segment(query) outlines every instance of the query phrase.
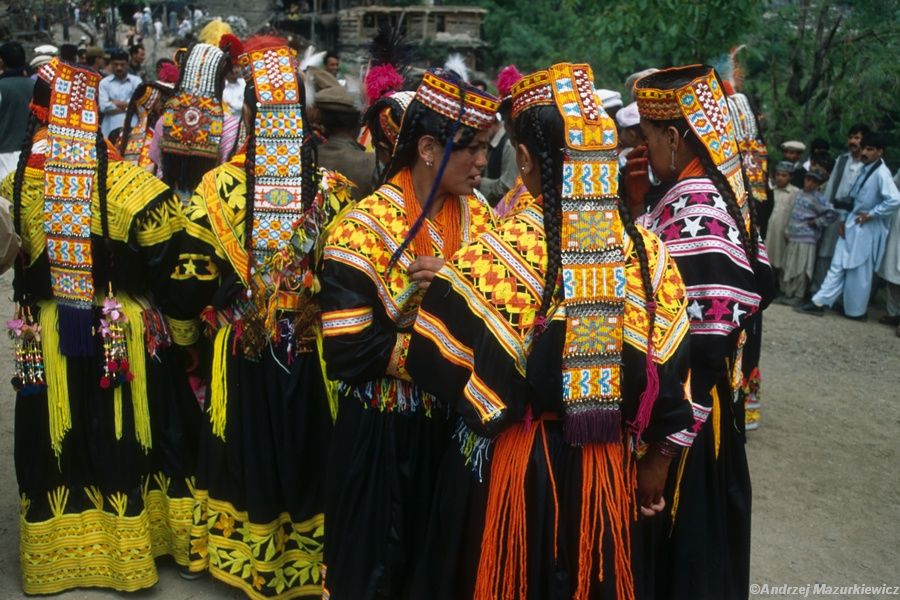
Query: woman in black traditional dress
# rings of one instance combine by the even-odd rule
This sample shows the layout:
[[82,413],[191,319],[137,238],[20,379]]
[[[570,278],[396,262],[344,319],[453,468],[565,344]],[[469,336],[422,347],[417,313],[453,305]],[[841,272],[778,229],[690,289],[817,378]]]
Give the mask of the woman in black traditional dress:
[[340,381],[339,407],[330,460],[326,521],[327,592],[333,600],[408,597],[412,562],[421,546],[440,454],[447,436],[447,410],[407,375],[406,362],[411,329],[424,288],[448,256],[492,226],[490,208],[473,194],[485,163],[488,132],[498,106],[496,99],[468,86],[449,73],[428,71],[406,110],[384,183],[375,193],[359,202],[332,230],[325,251],[322,298],[324,349],[329,377]]
[[691,346],[691,391],[695,424],[681,435],[696,438],[691,449],[682,456],[667,487],[666,499],[672,508],[665,519],[641,524],[638,588],[642,597],[650,599],[731,600],[748,597],[749,582],[751,485],[744,446],[744,405],[737,391],[744,375],[736,357],[749,323],[772,299],[774,288],[771,270],[755,227],[752,210],[742,211],[748,189],[732,120],[721,83],[711,67],[693,66],[668,69],[640,79],[635,87],[645,145],[629,161],[629,189],[642,187],[632,170],[645,180],[646,168],[633,168],[649,161],[656,175],[671,186],[645,217],[648,227],[662,238],[682,274],[687,288]]
[[[690,408],[683,395],[687,353],[684,286],[660,239],[635,225],[618,203],[615,126],[595,94],[591,69],[586,65],[559,64],[524,77],[512,87],[513,141],[529,200],[500,224],[455,255],[433,281],[420,307],[409,352],[408,368],[421,387],[450,404],[457,415],[455,440],[444,456],[425,548],[418,557],[415,585],[416,598],[539,599],[634,599],[630,553],[630,527],[638,508],[649,517],[663,508],[661,498],[669,462],[684,444],[672,436],[690,422]],[[635,465],[634,444],[641,443],[643,456]]]
[[172,264],[171,239],[181,228],[180,204],[170,189],[141,168],[116,159],[98,131],[98,74],[55,59],[39,70],[34,90],[29,133],[16,171],[0,183],[0,195],[13,199],[14,220],[23,244],[13,286],[19,314],[7,323],[16,345],[16,388],[15,461],[20,494],[20,559],[24,592],[47,595],[74,588],[97,586],[128,592],[151,586],[158,580],[154,557],[170,554],[178,564],[186,565],[192,506],[190,491],[200,413],[181,367],[172,360],[168,332],[156,307]]
[[317,170],[306,121],[296,53],[279,37],[255,37],[247,41],[240,59],[247,78],[244,118],[251,134],[245,148],[231,160],[206,174],[189,202],[166,311],[173,325],[174,341],[198,355],[202,327],[213,339],[212,361],[195,491],[194,525],[191,534],[190,570],[209,569],[213,576],[240,589],[253,598],[320,597],[323,532],[323,469],[332,429],[332,416],[318,351],[317,258],[321,253],[322,231],[350,200],[351,184],[340,175]]

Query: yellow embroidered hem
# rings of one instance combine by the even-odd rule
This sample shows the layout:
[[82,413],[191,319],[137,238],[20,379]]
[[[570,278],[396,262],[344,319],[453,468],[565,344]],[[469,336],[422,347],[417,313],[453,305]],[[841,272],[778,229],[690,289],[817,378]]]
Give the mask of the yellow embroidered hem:
[[[32,522],[27,517],[31,501],[23,496],[20,503],[20,558],[23,591],[27,594],[53,594],[80,587],[99,587],[128,592],[150,587],[159,580],[154,559],[163,555],[171,555],[178,564],[187,565],[193,501],[190,497],[172,498],[165,495],[170,483],[167,477],[156,475],[153,483],[160,488],[150,490],[150,477],[146,480],[143,491],[143,510],[134,516],[124,516],[128,498],[122,493],[112,494],[106,498],[95,488],[86,488],[84,492],[95,506],[79,513],[63,513],[70,491],[62,486],[48,493],[54,516],[44,521]],[[105,500],[110,505],[104,510]]]
[[322,597],[324,532],[324,517],[321,513],[301,523],[293,523],[289,514],[283,513],[275,520],[266,524],[251,523],[246,512],[236,510],[231,503],[210,498],[206,490],[194,490],[195,503],[190,548],[190,570],[197,572],[208,569],[214,577],[241,590],[251,598],[258,600],[283,600],[301,597]]

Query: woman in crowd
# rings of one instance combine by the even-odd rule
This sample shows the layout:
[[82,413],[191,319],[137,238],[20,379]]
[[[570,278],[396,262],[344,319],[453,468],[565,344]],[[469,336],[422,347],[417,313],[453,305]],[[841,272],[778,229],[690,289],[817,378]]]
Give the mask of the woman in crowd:
[[440,454],[447,435],[446,407],[420,388],[405,369],[410,333],[424,289],[447,258],[491,226],[491,209],[473,194],[486,160],[488,129],[496,114],[497,100],[465,84],[449,73],[428,71],[406,110],[383,185],[344,216],[330,235],[325,251],[322,300],[324,347],[328,376],[340,382],[338,414],[328,468],[329,477],[326,514],[326,589],[333,600],[407,597],[413,559],[420,551]]
[[129,592],[152,586],[158,580],[154,558],[170,554],[179,565],[186,565],[192,507],[190,484],[195,461],[194,432],[201,416],[181,367],[172,360],[169,334],[156,307],[172,264],[171,239],[181,228],[180,204],[169,188],[142,169],[116,159],[98,131],[98,73],[54,59],[39,70],[35,84],[28,134],[16,171],[0,184],[0,195],[13,199],[14,222],[23,244],[13,286],[18,315],[7,323],[16,347],[15,461],[21,501],[19,537],[23,590],[28,594],[51,594],[78,587],[102,587]]
[[201,329],[212,338],[212,361],[197,476],[189,568],[198,572],[208,568],[214,577],[240,589],[253,598],[285,598],[321,596],[323,538],[323,476],[333,419],[318,351],[318,265],[324,229],[350,200],[350,184],[339,175],[317,170],[306,119],[296,53],[281,38],[259,37],[248,40],[240,60],[247,78],[244,115],[250,136],[246,145],[233,159],[206,174],[187,206],[167,310],[176,342],[195,357],[202,346]]
[[[688,441],[674,436],[691,422],[691,408],[684,398],[687,323],[683,283],[659,238],[635,226],[619,202],[616,128],[594,91],[592,70],[586,65],[559,64],[526,76],[512,87],[512,138],[522,179],[528,190],[525,204],[453,257],[433,281],[421,305],[409,351],[408,370],[418,385],[453,408],[456,440],[445,453],[424,552],[418,558],[414,597],[495,599],[596,598],[635,599],[630,552],[630,526],[639,506],[642,514],[653,515],[664,507],[662,496],[668,465]],[[643,457],[638,461],[633,450],[640,443]]]
[[173,90],[171,86],[153,82],[146,82],[139,85],[130,100],[118,148],[123,160],[145,169],[155,175],[157,168],[150,155],[150,151],[155,135],[154,127],[168,98],[172,95]]
[[770,302],[774,291],[772,274],[750,210],[743,210],[748,188],[732,120],[719,78],[709,66],[691,66],[658,71],[639,80],[635,88],[647,156],[635,152],[629,162],[628,189],[633,195],[646,188],[646,168],[634,168],[647,160],[656,175],[670,186],[663,198],[651,207],[645,223],[661,237],[677,265],[686,285],[691,345],[691,393],[695,423],[682,434],[697,437],[691,449],[684,453],[667,487],[666,500],[671,508],[665,519],[642,523],[638,590],[642,598],[713,600],[746,598],[749,581],[750,523],[750,481],[744,445],[744,407],[734,394],[742,379],[742,365],[736,359],[748,320]]

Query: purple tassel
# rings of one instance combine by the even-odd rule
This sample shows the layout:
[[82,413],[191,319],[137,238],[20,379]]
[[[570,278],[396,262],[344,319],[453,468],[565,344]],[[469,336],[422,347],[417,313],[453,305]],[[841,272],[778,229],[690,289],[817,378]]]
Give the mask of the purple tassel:
[[[659,378],[656,364],[653,357],[653,332],[649,330],[647,343],[645,372],[646,380],[646,386],[640,397],[637,414],[634,420],[630,425],[630,429],[638,439],[649,424],[653,407],[659,392]],[[653,300],[646,305],[651,322],[654,320],[657,304]]]
[[92,306],[84,308],[61,303],[58,306],[58,318],[60,341],[60,352],[66,357],[87,357],[96,355],[96,342],[93,334],[94,320],[94,311]]
[[566,413],[564,427],[564,435],[567,443],[574,446],[580,446],[591,443],[617,443],[621,441],[622,429],[621,412],[617,405],[615,408],[602,408],[590,407],[577,411]]

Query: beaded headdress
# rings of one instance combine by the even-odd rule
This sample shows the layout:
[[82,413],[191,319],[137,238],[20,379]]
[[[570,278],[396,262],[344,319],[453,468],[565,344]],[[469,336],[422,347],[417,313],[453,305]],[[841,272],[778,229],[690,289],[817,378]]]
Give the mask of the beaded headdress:
[[149,119],[152,109],[159,102],[163,95],[163,89],[156,84],[146,83],[139,97],[133,99],[134,105],[134,115],[137,121],[131,128],[122,154],[124,160],[140,167],[144,167],[151,164],[152,160],[149,155],[150,143],[153,138],[153,129],[149,125]]
[[217,158],[223,129],[224,110],[217,92],[217,81],[221,74],[226,57],[222,50],[209,44],[199,43],[191,48],[184,65],[181,80],[173,97],[167,103],[163,118],[163,139],[161,143],[162,150],[172,154],[210,158]]
[[252,49],[241,55],[239,62],[249,85],[253,85],[257,101],[254,131],[255,162],[253,166],[254,186],[252,232],[246,232],[251,237],[252,251],[257,264],[263,264],[269,256],[290,242],[295,223],[303,213],[302,190],[303,176],[301,154],[304,136],[300,87],[298,77],[298,62],[296,52],[284,44],[270,47]]
[[379,111],[378,116],[380,128],[384,135],[391,144],[395,145],[398,138],[402,119],[399,122],[393,118],[393,106],[390,106],[390,102],[394,102],[401,108],[401,115],[405,112],[415,95],[411,90],[391,93],[384,97],[383,107]]
[[61,351],[68,356],[85,356],[95,353],[92,337],[94,288],[91,243],[91,206],[98,164],[97,150],[99,121],[98,103],[100,75],[91,70],[80,68],[54,58],[40,73],[41,78],[50,83],[47,143],[48,150],[44,167],[44,228],[53,294],[58,303]]
[[514,119],[534,106],[555,106],[564,121],[564,137],[561,197],[562,221],[560,239],[562,263],[563,303],[566,325],[562,375],[566,439],[573,444],[618,441],[621,435],[621,372],[626,278],[624,248],[624,227],[618,209],[618,164],[616,156],[617,137],[615,124],[605,111],[593,87],[593,73],[588,65],[565,63],[525,76],[511,89]]
[[496,113],[499,108],[499,103],[497,99],[475,88],[467,86],[464,95],[460,85],[443,76],[441,70],[425,71],[421,82],[415,94],[415,99],[430,109],[454,121],[459,119],[463,125],[477,129],[486,129],[494,123]]
[[[708,66],[694,65],[683,67],[677,67],[656,72],[640,79],[634,88],[640,114],[644,118],[663,121],[684,119],[703,145],[712,161],[727,180],[738,202],[742,202],[745,194],[744,182],[741,168],[742,160],[735,134],[735,128],[724,90],[714,69]],[[665,83],[679,78],[689,81],[671,89],[664,87]]]

